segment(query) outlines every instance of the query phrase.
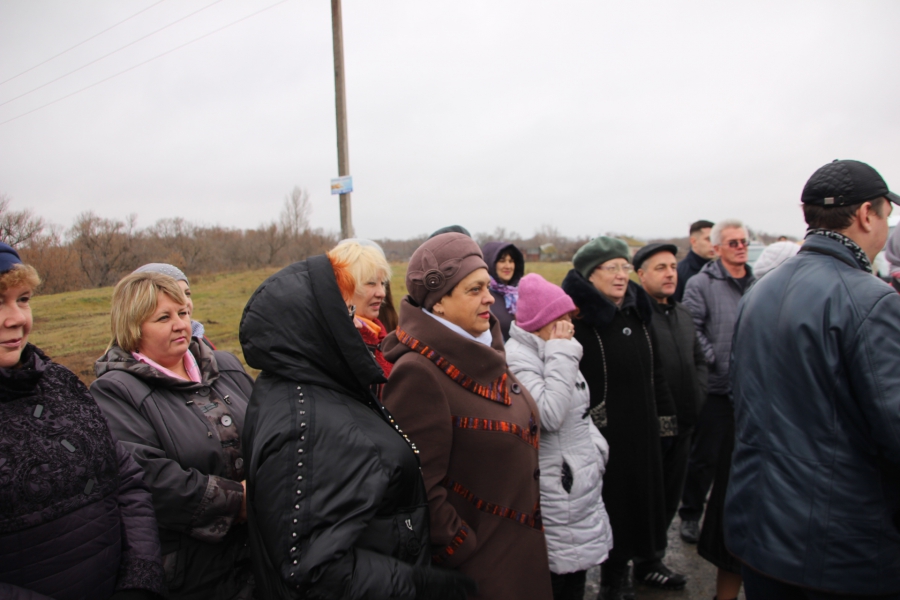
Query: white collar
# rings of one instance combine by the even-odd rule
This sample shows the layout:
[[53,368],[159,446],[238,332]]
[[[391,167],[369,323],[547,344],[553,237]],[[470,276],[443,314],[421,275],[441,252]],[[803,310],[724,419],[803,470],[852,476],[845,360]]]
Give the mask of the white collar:
[[439,322],[449,329],[468,339],[475,341],[491,348],[493,339],[490,329],[476,337],[467,332],[457,325],[423,308],[421,310],[426,314]]

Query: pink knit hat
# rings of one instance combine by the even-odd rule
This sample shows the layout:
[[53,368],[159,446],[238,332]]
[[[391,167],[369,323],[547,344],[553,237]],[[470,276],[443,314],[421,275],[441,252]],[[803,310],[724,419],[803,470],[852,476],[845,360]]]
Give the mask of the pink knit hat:
[[577,310],[573,300],[558,286],[547,281],[539,274],[531,273],[523,277],[519,282],[518,297],[518,305],[516,315],[516,324],[524,330],[532,333],[568,313]]

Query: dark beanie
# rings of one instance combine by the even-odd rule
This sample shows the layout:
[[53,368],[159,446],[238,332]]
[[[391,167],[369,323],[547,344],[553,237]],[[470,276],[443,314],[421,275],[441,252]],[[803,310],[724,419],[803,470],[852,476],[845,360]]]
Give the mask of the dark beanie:
[[16,264],[22,264],[20,257],[16,250],[8,244],[0,242],[0,273],[5,273],[11,270]]
[[573,262],[575,268],[584,278],[589,278],[596,267],[612,259],[622,258],[631,263],[631,254],[628,245],[620,239],[604,236],[600,236],[583,245],[574,255]]
[[478,244],[468,236],[460,233],[444,233],[426,240],[413,254],[409,262],[406,277],[406,284],[410,297],[419,305],[429,310],[437,302],[452,291],[457,284],[475,270],[487,267]]

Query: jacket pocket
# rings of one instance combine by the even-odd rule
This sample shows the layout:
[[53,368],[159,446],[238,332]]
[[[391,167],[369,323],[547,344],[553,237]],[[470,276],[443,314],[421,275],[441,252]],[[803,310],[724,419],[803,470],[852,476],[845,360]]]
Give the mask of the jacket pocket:
[[574,477],[571,468],[567,462],[563,461],[562,465],[561,474],[561,480],[562,486],[565,491],[570,494],[573,486],[574,481]]
[[186,555],[185,551],[180,548],[172,552],[163,555],[163,568],[167,587],[170,591],[174,591],[183,586],[185,577],[185,567]]

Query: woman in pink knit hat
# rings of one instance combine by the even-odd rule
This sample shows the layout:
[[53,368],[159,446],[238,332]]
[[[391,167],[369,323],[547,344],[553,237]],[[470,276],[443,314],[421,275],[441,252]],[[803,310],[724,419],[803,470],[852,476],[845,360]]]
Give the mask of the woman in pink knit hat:
[[612,533],[602,497],[602,479],[609,451],[609,446],[588,415],[590,396],[586,381],[578,370],[583,348],[573,337],[574,329],[571,318],[577,309],[574,302],[561,288],[548,282],[537,274],[528,274],[520,280],[516,320],[510,325],[510,338],[506,346],[508,364],[512,372],[529,391],[539,407],[541,424],[541,441],[539,453],[541,507],[549,556],[554,600],[582,599],[584,595],[586,570],[605,560],[612,546]]

